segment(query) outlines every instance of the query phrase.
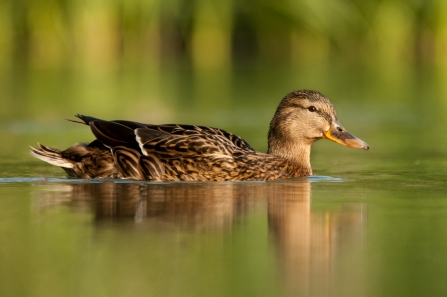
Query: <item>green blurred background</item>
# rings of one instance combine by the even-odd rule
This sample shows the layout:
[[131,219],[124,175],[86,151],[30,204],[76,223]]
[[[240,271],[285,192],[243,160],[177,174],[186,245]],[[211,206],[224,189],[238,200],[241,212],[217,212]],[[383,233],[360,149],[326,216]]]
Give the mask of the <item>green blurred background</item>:
[[[371,137],[384,126],[389,132],[394,125],[410,129],[430,127],[436,133],[446,111],[447,75],[447,2],[423,0],[334,0],[330,1],[314,0],[191,1],[171,0],[94,1],[72,0],[1,0],[0,8],[0,122],[3,132],[16,135],[34,133],[69,133],[74,124],[63,121],[77,112],[107,119],[128,119],[152,123],[178,122],[217,126],[239,133],[260,149],[266,149],[265,137],[270,119],[280,99],[290,91],[304,88],[317,89],[332,99],[345,126],[357,125],[355,133]],[[73,144],[71,139],[60,146]]]
[[108,71],[134,67],[156,71],[166,67],[176,67],[180,64],[187,65],[193,70],[216,69],[231,69],[236,65],[251,63],[321,66],[336,59],[357,64],[398,68],[437,64],[444,68],[446,64],[447,5],[444,1],[406,0],[380,0],[362,1],[358,0],[238,1],[172,0],[168,1],[147,0],[121,1],[87,1],[77,0],[13,1],[3,0],[1,4],[0,59],[2,68],[30,67],[41,69],[84,69]]

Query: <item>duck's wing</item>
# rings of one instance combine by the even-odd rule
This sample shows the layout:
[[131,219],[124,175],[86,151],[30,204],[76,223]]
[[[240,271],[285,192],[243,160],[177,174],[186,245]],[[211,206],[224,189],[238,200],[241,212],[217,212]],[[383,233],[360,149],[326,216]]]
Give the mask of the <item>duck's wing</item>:
[[193,133],[186,133],[178,134],[162,135],[158,137],[153,137],[153,130],[146,128],[139,128],[134,131],[141,150],[144,155],[157,155],[167,159],[183,157],[188,157],[200,155],[232,155],[236,151],[242,150],[227,138],[221,135],[202,133],[196,131]]
[[232,159],[232,155],[248,151],[254,151],[246,141],[235,135],[220,129],[200,126],[170,124],[166,125],[150,125],[127,121],[106,121],[90,117],[78,115],[85,125],[89,125],[97,139],[92,144],[98,141],[111,149],[116,167],[123,177],[138,179],[157,179],[168,171],[172,172],[176,170],[174,166],[185,161],[194,164],[194,160],[209,158],[213,159],[217,158],[221,161]]
[[245,150],[254,151],[254,149],[242,138],[236,135],[221,129],[211,127],[191,125],[168,124],[162,125],[151,125],[146,123],[145,128],[157,130],[169,133],[175,135],[215,135],[220,136],[227,139],[234,145],[240,148]]
[[[173,124],[153,125],[155,124],[144,124],[136,122],[120,120],[106,121],[92,117],[79,114],[75,116],[82,120],[82,123],[91,126],[94,134],[98,137],[95,133],[102,134],[98,136],[104,138],[111,138],[106,142],[110,143],[110,147],[130,142],[134,136],[132,134],[135,129],[142,128],[152,129],[154,138],[164,135],[217,135],[227,139],[233,144],[238,147],[245,150],[254,151],[254,149],[242,138],[236,135],[221,129],[211,127],[191,125]],[[166,134],[158,134],[157,131],[168,133]]]
[[155,138],[147,137],[145,133],[151,134],[147,128],[139,128],[135,130],[142,154],[139,159],[139,167],[142,174],[146,179],[160,181],[191,180],[225,180],[224,176],[230,176],[236,166],[235,157],[243,155],[247,152],[234,144],[227,138],[220,135],[201,133],[182,133],[181,135],[171,134],[167,137],[159,137]]
[[[227,165],[218,167],[232,166],[234,156],[243,153],[243,150],[235,145],[228,139],[220,135],[195,133],[178,135],[147,128],[137,128],[135,131],[135,139],[139,146],[138,150],[133,148],[134,144],[119,145],[112,148],[112,154],[117,168],[121,175],[127,178],[143,180],[189,180],[191,174],[198,174],[209,171],[215,165],[221,164],[225,163]],[[93,127],[95,128],[102,127],[101,124]],[[109,141],[111,137],[107,137],[104,141]],[[100,135],[98,132],[94,135]],[[103,130],[100,134],[104,134]]]
[[[137,122],[119,120],[111,121],[107,121],[88,116],[80,115],[75,115],[83,121],[79,122],[90,126],[92,132],[97,139],[89,145],[94,146],[98,141],[111,149],[118,147],[127,147],[139,151],[139,145],[136,139],[135,129],[141,128],[145,128],[145,125]],[[165,132],[156,130],[152,130],[152,138],[155,138],[163,136],[167,136],[170,134]]]

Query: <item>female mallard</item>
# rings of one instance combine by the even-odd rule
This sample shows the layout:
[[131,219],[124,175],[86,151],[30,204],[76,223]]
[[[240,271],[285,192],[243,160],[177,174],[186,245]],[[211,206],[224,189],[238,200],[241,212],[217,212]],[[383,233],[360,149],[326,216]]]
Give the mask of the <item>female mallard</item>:
[[126,178],[153,181],[230,181],[253,180],[271,180],[312,175],[310,160],[311,144],[320,139],[325,138],[349,147],[370,149],[366,143],[347,132],[338,121],[334,107],[329,100],[319,92],[308,90],[300,90],[288,94],[281,101],[270,124],[268,135],[268,153],[257,152],[242,138],[220,129],[200,126],[171,124],[163,125],[153,125],[121,120],[106,121],[87,116],[77,115],[83,124],[89,125],[96,139],[89,144],[77,144],[63,151],[47,147],[39,143],[39,148],[32,148],[31,155],[49,163],[63,168],[70,176],[80,178]]

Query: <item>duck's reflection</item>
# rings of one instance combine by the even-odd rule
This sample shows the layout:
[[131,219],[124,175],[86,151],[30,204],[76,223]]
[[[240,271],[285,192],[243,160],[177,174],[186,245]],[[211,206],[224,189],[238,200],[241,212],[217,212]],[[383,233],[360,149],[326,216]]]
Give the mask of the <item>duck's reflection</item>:
[[[308,181],[299,183],[271,185],[268,189],[268,218],[270,234],[275,249],[282,280],[288,296],[329,296],[333,294],[334,288],[349,285],[354,293],[357,287],[355,283],[360,273],[352,275],[352,279],[345,280],[337,278],[339,267],[339,260],[347,257],[347,253],[352,252],[356,253],[360,248],[362,240],[362,227],[364,212],[360,204],[342,205],[334,210],[311,210],[311,185]],[[347,280],[348,284],[343,283]]]
[[104,182],[98,183],[62,184],[48,191],[40,192],[37,200],[41,209],[61,204],[70,205],[72,209],[81,209],[85,210],[87,205],[96,222],[101,224],[109,222],[146,222],[170,229],[206,230],[227,229],[231,227],[235,221],[242,219],[247,213],[252,212],[261,207],[265,200],[264,186],[260,187],[258,183],[183,183],[161,184],[125,183]]
[[[40,192],[38,199],[41,208],[48,208],[52,203],[68,205],[73,209],[91,212],[97,224],[121,222],[150,224],[152,231],[168,232],[172,230],[185,230],[194,232],[232,230],[247,218],[247,214],[267,212],[269,235],[274,251],[279,273],[285,289],[290,296],[329,296],[336,286],[349,286],[354,293],[359,274],[355,272],[356,258],[361,250],[364,211],[361,204],[343,204],[337,203],[321,205],[321,201],[327,199],[322,192],[317,192],[317,203],[311,207],[311,185],[305,178],[293,181],[261,183],[177,183],[169,184],[115,183],[111,182],[97,183],[61,184],[58,195],[54,195],[55,186],[46,195]],[[342,273],[349,278],[342,279],[337,275],[344,263],[349,263],[352,274]],[[359,292],[353,296],[363,295]]]

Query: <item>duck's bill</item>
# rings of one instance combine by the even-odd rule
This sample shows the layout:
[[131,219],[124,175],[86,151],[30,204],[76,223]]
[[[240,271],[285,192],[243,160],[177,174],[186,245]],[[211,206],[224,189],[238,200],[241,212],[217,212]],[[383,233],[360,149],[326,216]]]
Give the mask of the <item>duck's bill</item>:
[[323,133],[323,137],[327,139],[343,145],[352,148],[361,148],[366,150],[370,149],[367,143],[356,137],[345,130],[341,125],[337,124],[332,124],[330,128],[330,129]]

